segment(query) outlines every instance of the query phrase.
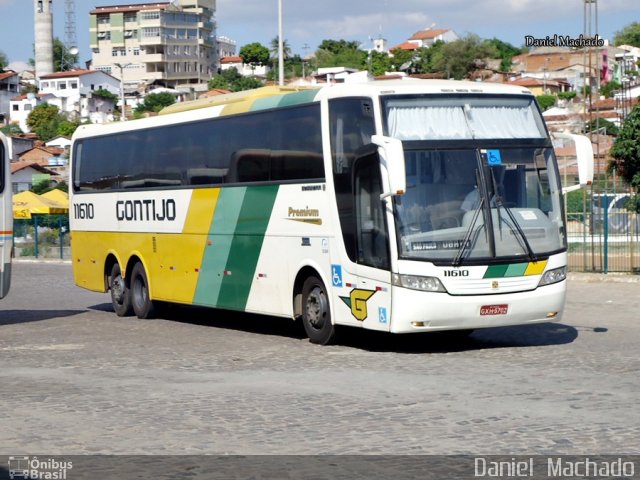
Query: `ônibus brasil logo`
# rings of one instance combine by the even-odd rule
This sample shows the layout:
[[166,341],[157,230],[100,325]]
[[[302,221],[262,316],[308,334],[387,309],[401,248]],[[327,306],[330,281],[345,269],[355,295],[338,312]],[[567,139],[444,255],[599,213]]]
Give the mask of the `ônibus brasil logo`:
[[12,479],[47,480],[63,480],[67,479],[67,470],[71,470],[73,466],[71,461],[64,461],[51,458],[41,459],[37,457],[21,456],[8,456],[9,478]]

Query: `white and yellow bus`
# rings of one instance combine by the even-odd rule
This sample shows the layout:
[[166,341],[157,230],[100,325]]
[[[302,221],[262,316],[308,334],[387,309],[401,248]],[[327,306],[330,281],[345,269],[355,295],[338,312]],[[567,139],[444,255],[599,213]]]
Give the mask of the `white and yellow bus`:
[[13,223],[12,190],[11,176],[9,164],[9,154],[6,139],[2,133],[0,133],[0,298],[6,296],[10,288],[11,276],[11,259],[13,243]]
[[[409,79],[307,88],[271,87],[174,105],[157,117],[102,126],[82,126],[76,131],[72,151],[71,219],[73,270],[77,285],[100,292],[109,291],[116,314],[150,318],[159,302],[206,306],[301,319],[311,342],[326,344],[335,339],[336,326],[349,326],[398,333],[472,329],[559,320],[565,303],[567,248],[561,184],[552,144],[533,95],[527,89],[491,84]],[[579,164],[588,164],[588,155],[582,155]]]

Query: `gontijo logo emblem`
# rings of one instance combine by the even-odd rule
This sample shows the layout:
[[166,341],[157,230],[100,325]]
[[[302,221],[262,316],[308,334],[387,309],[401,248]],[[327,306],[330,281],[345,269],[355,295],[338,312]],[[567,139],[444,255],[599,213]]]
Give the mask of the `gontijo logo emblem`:
[[353,289],[350,293],[350,297],[339,297],[351,310],[352,315],[359,321],[363,321],[368,317],[367,300],[373,296],[376,292],[375,290]]
[[67,470],[71,470],[73,466],[71,461],[57,460],[53,458],[47,458],[42,460],[37,457],[19,456],[8,456],[9,479],[27,479],[34,480],[38,479],[47,480],[62,480],[67,479]]

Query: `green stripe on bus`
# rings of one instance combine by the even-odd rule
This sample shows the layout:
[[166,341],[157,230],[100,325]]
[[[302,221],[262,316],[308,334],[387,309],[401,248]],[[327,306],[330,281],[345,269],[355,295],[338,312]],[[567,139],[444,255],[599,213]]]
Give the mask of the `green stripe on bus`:
[[271,97],[259,98],[254,101],[250,107],[250,111],[255,111],[273,108],[277,108],[282,96],[273,96]]
[[241,310],[245,309],[264,239],[278,191],[278,185],[247,188],[229,252],[226,268],[217,303],[219,307]]
[[508,265],[493,265],[488,267],[486,272],[485,273],[484,278],[499,278],[504,277],[505,272],[507,271]]
[[247,188],[242,186],[235,188],[222,188],[220,194],[211,224],[208,239],[211,243],[205,250],[200,274],[194,297],[194,304],[209,306],[216,306],[222,284],[231,246],[242,204]]
[[529,264],[530,263],[521,263],[519,264],[513,264],[509,265],[507,270],[504,276],[506,277],[523,276],[524,276],[526,270]]
[[281,107],[290,106],[299,104],[312,103],[319,90],[315,89],[312,89],[310,90],[304,90],[297,92],[289,94],[283,96],[278,106]]
[[483,278],[500,278],[507,277],[524,276],[529,263],[519,263],[517,264],[493,265],[488,267],[486,272]]

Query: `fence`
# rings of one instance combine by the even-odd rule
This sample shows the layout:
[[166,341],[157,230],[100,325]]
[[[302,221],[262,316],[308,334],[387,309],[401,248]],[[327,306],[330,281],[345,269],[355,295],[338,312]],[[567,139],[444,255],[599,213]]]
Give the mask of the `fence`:
[[575,192],[580,198],[579,202],[572,201],[569,193],[567,220],[568,256],[568,266],[570,271],[587,272],[610,273],[614,272],[640,274],[640,215],[626,208],[633,195],[628,193]]
[[14,219],[14,257],[20,258],[71,259],[68,215],[32,215],[32,219]]

